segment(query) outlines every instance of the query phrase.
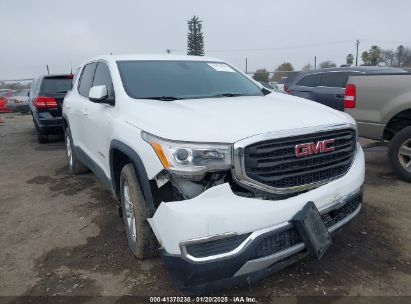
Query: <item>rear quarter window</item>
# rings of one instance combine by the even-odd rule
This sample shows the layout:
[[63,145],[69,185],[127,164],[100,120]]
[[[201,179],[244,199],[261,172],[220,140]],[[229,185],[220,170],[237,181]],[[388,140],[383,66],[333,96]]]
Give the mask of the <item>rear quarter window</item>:
[[331,87],[345,88],[346,84],[348,80],[349,74],[348,72],[331,72],[327,73],[321,73],[320,79],[320,86]]

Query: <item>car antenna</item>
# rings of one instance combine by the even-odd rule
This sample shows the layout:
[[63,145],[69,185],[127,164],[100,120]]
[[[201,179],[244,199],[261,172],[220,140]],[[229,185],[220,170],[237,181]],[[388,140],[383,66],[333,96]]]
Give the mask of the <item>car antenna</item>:
[[49,70],[49,66],[47,65],[46,64],[47,72],[48,76],[50,74]]

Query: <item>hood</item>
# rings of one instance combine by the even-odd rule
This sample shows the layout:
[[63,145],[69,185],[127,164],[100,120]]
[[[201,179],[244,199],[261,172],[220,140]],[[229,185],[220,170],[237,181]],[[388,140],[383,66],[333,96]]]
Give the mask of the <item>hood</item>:
[[131,99],[128,103],[131,107],[128,115],[127,122],[154,135],[168,139],[184,141],[205,142],[233,143],[237,141],[257,134],[325,125],[347,123],[355,123],[353,119],[345,113],[337,111],[309,100],[289,95],[277,93],[273,93],[265,96],[213,98],[169,101],[147,100],[137,100]]

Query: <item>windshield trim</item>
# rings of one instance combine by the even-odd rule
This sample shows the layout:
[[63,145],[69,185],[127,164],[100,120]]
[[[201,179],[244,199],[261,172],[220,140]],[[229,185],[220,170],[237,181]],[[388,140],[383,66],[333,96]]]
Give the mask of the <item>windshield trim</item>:
[[[119,67],[119,63],[130,62],[191,62],[214,63],[225,64],[228,66],[256,87],[261,93],[261,95],[248,95],[236,96],[234,97],[254,96],[264,96],[262,89],[255,82],[245,75],[245,74],[226,62],[222,61],[204,60],[157,60],[154,59],[150,60],[116,60],[117,69],[120,75],[120,79],[124,90],[128,97],[138,100],[147,100],[151,96],[143,97],[138,97],[131,95],[126,83],[123,81],[124,77],[124,74]],[[214,95],[210,96],[181,96],[176,99],[177,100],[201,99],[212,98],[220,98],[220,96],[217,97]]]

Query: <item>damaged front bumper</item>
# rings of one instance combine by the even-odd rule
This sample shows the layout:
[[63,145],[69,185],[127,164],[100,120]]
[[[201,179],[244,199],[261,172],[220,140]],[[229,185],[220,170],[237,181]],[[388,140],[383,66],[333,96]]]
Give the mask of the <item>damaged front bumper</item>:
[[162,257],[177,287],[191,293],[204,293],[221,288],[227,285],[244,283],[261,278],[270,273],[288,265],[307,255],[306,245],[295,227],[291,222],[295,215],[310,201],[314,202],[321,215],[321,219],[328,231],[332,233],[353,218],[360,211],[362,199],[362,186],[364,179],[364,155],[361,148],[358,148],[355,159],[349,171],[342,177],[318,188],[283,200],[265,200],[241,197],[233,193],[227,183],[211,188],[195,198],[183,201],[162,203],[149,221],[162,247],[161,251]]

